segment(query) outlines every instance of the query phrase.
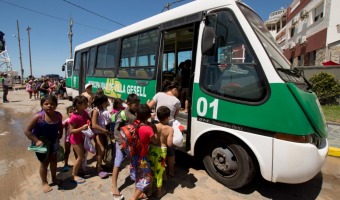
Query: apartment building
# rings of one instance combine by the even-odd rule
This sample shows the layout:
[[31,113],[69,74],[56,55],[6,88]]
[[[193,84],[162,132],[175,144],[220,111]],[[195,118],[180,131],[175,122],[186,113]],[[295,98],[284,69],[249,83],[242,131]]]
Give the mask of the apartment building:
[[[291,62],[293,66],[320,66],[325,62],[331,61],[334,63],[340,63],[340,0],[294,0],[287,9],[281,9],[270,14],[269,20],[264,23],[276,40],[281,48],[284,54]],[[281,14],[276,15],[275,20],[272,19],[276,12]]]

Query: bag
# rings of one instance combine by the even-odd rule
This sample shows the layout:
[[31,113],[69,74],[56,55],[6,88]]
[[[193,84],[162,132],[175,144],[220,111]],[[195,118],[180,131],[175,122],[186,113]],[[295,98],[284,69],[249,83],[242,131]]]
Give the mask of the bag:
[[93,154],[96,154],[96,151],[94,146],[89,137],[85,136],[84,139],[84,149],[89,152]]
[[94,133],[90,127],[88,129],[80,131],[82,132],[84,136],[91,138],[95,137],[94,136]]
[[65,160],[65,154],[64,149],[59,143],[59,148],[57,154],[57,162],[60,162]]
[[183,139],[184,141],[182,133],[179,127],[181,126],[180,121],[179,123],[176,119],[174,122],[173,120],[172,127],[174,131],[173,142],[174,145],[178,147],[182,147],[183,145]]
[[103,159],[104,162],[109,165],[113,165],[114,164],[115,150],[115,145],[112,141],[110,137],[107,137],[107,141],[108,141],[106,146],[105,147]]
[[138,130],[141,125],[140,121],[136,120],[133,124],[128,124],[120,128],[120,134],[123,148],[125,152],[130,152],[131,155],[136,155],[141,151],[142,147],[139,137]]

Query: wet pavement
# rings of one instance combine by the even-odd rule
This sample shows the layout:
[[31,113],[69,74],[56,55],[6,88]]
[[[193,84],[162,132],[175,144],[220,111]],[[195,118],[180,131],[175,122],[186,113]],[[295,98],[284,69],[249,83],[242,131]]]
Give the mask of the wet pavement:
[[[84,176],[86,183],[78,185],[70,181],[71,171],[65,172],[60,172],[63,162],[59,162],[57,176],[64,180],[60,185],[52,185],[53,191],[45,194],[41,190],[41,181],[38,173],[39,163],[32,152],[27,151],[27,147],[30,143],[22,131],[32,115],[40,109],[39,101],[29,101],[25,92],[20,91],[9,95],[11,105],[0,105],[0,199],[16,199],[20,200],[25,199],[79,199],[83,200],[88,199],[113,199],[110,193],[111,181],[111,172],[109,178],[104,179],[100,179],[95,172],[95,163],[93,155],[89,154],[88,159],[90,173]],[[228,189],[214,180],[206,173],[202,164],[191,157],[181,153],[176,154],[176,177],[163,183],[167,193],[162,199],[228,199],[234,200],[247,199],[254,200],[267,199],[337,199],[335,194],[339,194],[340,176],[340,158],[328,157],[324,169],[316,177],[306,183],[293,185],[285,184],[271,183],[262,179],[254,180],[250,187],[237,191]],[[128,166],[120,172],[118,183],[119,188],[128,200],[134,192],[134,185],[129,178],[129,168]],[[329,124],[329,145],[340,148],[340,126],[333,124]],[[57,110],[65,116],[65,108],[72,103],[66,100],[60,100]],[[71,153],[70,164],[73,164],[74,158],[73,153]],[[309,195],[303,193],[300,191],[308,191]],[[50,174],[47,180],[51,181]]]

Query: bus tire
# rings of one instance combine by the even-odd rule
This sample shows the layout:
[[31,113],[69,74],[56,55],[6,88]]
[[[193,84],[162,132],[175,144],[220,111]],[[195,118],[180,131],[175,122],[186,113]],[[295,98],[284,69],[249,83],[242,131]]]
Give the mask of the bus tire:
[[224,137],[220,138],[216,138],[208,143],[207,147],[204,153],[203,162],[207,171],[210,176],[216,180],[229,188],[234,189],[240,188],[246,185],[251,182],[254,177],[255,173],[255,166],[252,158],[244,147],[238,141],[233,138],[229,137]]

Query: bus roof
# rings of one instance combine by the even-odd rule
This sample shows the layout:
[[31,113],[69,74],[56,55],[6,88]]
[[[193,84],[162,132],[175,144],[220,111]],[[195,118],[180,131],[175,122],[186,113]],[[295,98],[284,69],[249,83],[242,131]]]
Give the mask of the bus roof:
[[[235,4],[235,2],[241,2],[238,0],[197,0],[183,5],[162,13],[156,15],[141,21],[120,29],[102,36],[89,41],[79,45],[75,47],[75,51],[85,48],[90,47],[96,44],[102,43],[116,38],[146,29],[154,27],[172,19],[180,18],[188,15],[219,7],[232,4]],[[172,17],[176,15],[176,18]]]

